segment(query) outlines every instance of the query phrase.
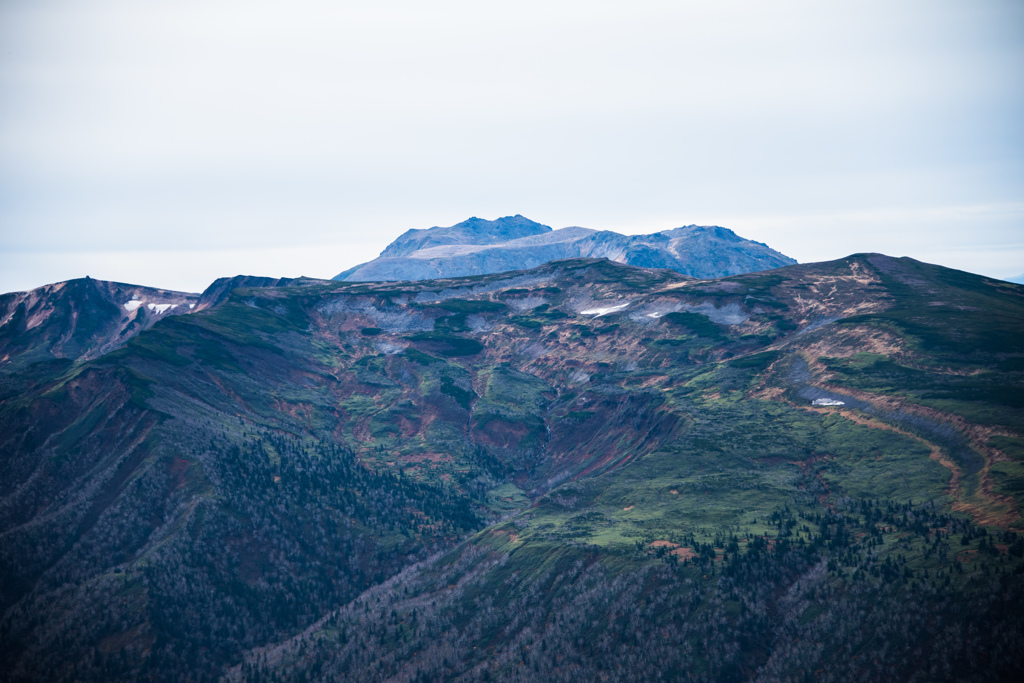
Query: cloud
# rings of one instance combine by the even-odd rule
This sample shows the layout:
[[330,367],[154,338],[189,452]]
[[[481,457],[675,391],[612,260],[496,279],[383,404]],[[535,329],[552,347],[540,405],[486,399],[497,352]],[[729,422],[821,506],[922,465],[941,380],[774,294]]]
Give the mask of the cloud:
[[[519,213],[553,225],[670,227],[698,221],[750,225],[761,216],[781,217],[778,225],[801,225],[800,216],[936,210],[946,206],[1016,205],[1024,201],[1024,102],[1022,5],[1012,2],[607,2],[437,3],[227,2],[8,2],[0,13],[0,251],[113,251],[140,240],[175,250],[241,250],[389,241],[407,228]],[[1024,224],[992,221],[989,242],[1007,242]],[[804,243],[818,245],[805,259],[837,251],[807,224]],[[757,231],[773,247],[789,232]]]

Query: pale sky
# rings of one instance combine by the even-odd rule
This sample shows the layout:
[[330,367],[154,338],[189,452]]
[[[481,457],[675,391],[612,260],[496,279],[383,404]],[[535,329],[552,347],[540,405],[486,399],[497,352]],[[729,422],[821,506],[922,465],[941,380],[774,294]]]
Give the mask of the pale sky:
[[198,292],[219,275],[330,276],[373,257],[404,230],[519,213],[555,228],[574,225],[638,234],[694,223],[723,225],[806,263],[874,250],[999,277],[1024,274],[1024,3],[1019,0],[857,0],[749,2],[394,2],[183,0],[173,2],[0,0],[0,291],[22,290],[80,275]]

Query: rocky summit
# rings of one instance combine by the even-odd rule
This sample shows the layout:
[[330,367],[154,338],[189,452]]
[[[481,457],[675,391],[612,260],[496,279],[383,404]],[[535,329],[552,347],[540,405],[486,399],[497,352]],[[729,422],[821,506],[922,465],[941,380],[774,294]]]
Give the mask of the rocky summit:
[[333,279],[349,281],[406,281],[478,275],[532,268],[551,261],[576,257],[605,258],[619,263],[648,268],[668,268],[688,276],[706,279],[766,270],[792,264],[797,262],[761,243],[745,239],[722,227],[692,225],[650,234],[626,236],[615,232],[571,227],[556,230],[517,215],[490,221],[474,217],[453,226],[407,231],[386,248],[378,258],[340,273]]
[[86,277],[44,286],[28,291],[0,295],[0,372],[9,372],[40,361],[58,359],[75,360],[93,358],[120,347],[131,337],[163,318],[193,311],[199,302],[199,295],[174,291],[106,281]]

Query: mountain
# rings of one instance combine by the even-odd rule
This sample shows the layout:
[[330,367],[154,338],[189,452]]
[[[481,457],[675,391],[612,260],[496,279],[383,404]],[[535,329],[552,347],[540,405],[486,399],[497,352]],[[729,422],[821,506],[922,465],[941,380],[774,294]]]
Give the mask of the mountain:
[[195,307],[195,312],[199,312],[212,307],[227,299],[234,290],[240,288],[302,286],[320,281],[308,278],[277,278],[257,276],[237,275],[239,276],[218,278],[206,288],[200,296]]
[[473,218],[453,226],[407,231],[386,248],[377,259],[340,273],[333,279],[347,281],[404,281],[478,275],[532,268],[551,261],[576,257],[605,258],[620,263],[649,268],[668,268],[689,276],[705,279],[772,269],[797,262],[760,243],[743,239],[728,229],[715,226],[688,226],[646,235],[627,236],[613,232],[574,227],[555,230],[517,215],[490,221]]
[[468,245],[473,246],[493,245],[552,232],[550,227],[532,221],[520,215],[489,221],[473,217],[452,227],[436,227],[425,230],[412,229],[403,234],[382,252],[381,258],[394,258],[408,256],[418,251],[435,247]]
[[1012,282],[1016,284],[1024,284],[1024,274],[1022,274],[1018,276],[1013,278],[1008,278],[1008,281]]
[[224,280],[200,312],[163,318],[110,353],[0,371],[0,680],[566,680],[1020,680],[1024,644],[1024,287],[906,259],[860,253],[841,260],[706,280],[599,259],[568,259],[517,272],[419,282]]
[[200,295],[112,282],[100,281],[87,277],[44,286],[25,292],[18,292],[0,295],[0,371],[10,371],[40,360],[94,358],[122,345],[126,339],[149,327],[160,318],[188,312],[194,308]]

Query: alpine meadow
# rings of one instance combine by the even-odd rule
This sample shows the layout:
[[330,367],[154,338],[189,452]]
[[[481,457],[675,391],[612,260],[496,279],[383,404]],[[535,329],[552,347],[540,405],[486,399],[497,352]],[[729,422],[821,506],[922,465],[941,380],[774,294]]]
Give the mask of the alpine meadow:
[[1024,0],[520,0],[516,2],[277,0],[0,0],[0,683],[1024,683]]
[[[484,255],[504,270],[435,279],[360,281],[242,277],[220,279],[199,295],[83,279],[0,297],[0,678],[5,681],[852,681],[1017,681],[1024,670],[1024,286],[903,258],[863,253],[824,263],[750,265],[736,274],[709,278],[600,258],[572,257],[514,269],[492,249]],[[671,230],[636,247],[647,260],[675,247]],[[709,249],[768,249],[718,231]],[[482,254],[460,233],[443,248]],[[503,234],[500,243],[541,238]]]

